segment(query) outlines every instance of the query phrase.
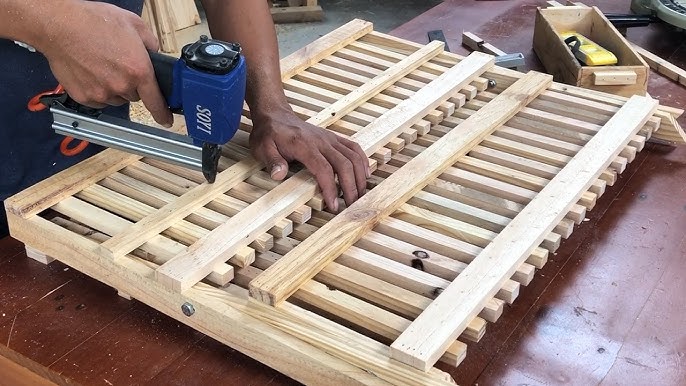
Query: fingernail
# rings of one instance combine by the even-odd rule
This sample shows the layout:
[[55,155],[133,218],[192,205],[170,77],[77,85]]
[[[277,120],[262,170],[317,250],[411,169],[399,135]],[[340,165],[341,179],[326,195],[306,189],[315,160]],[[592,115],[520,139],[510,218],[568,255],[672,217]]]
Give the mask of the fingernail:
[[371,176],[371,172],[370,168],[367,168],[366,171],[366,178],[370,178]]
[[338,200],[335,200],[333,206],[333,208],[334,212],[338,212],[339,207]]
[[162,125],[166,128],[172,128],[173,126],[173,124],[171,123],[165,123]]
[[275,165],[272,169],[270,175],[273,178],[275,178],[276,174],[277,174],[282,171],[282,166],[280,165]]

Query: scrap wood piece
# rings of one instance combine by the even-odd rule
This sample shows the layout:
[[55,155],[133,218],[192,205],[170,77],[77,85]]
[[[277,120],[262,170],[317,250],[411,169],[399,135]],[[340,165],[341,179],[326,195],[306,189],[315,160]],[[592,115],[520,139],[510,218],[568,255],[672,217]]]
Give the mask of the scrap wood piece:
[[507,55],[507,53],[499,49],[491,44],[486,42],[481,38],[474,34],[470,32],[464,31],[462,37],[462,44],[467,47],[473,50],[487,53],[496,56],[500,56]]
[[432,367],[450,342],[460,334],[466,325],[483,307],[487,299],[493,296],[504,280],[510,277],[514,271],[562,218],[572,205],[628,143],[654,112],[658,106],[656,101],[646,97],[634,96],[620,110],[551,181],[504,229],[413,323],[391,346],[391,357],[409,365],[426,371]]
[[[550,85],[553,77],[544,74],[530,73],[517,83],[501,94],[488,105],[461,124],[461,128],[452,131],[405,165],[401,169],[358,200],[267,270],[250,284],[250,293],[254,298],[271,305],[279,304],[299,288],[302,283],[313,277],[325,266],[353,244],[381,220],[389,215],[429,182],[503,123]],[[432,87],[428,87],[422,90],[431,91]]]
[[681,68],[651,52],[631,42],[631,45],[644,59],[652,69],[683,86],[686,86],[686,70]]
[[[292,212],[294,208],[304,204],[315,195],[317,185],[316,180],[308,171],[303,170],[282,183],[225,223],[192,245],[186,254],[181,254],[162,266],[157,271],[157,278],[169,287],[184,290],[189,288],[200,280],[207,274],[207,270],[227,255],[233,254],[242,244],[251,240],[257,232],[262,233],[273,226],[272,222]],[[492,57],[481,54],[475,54],[441,76],[428,86],[386,113],[352,137],[362,148],[369,155],[385,144],[389,139],[397,135],[472,80],[493,63]],[[421,61],[410,65],[403,61],[390,68],[372,81],[361,87],[367,92],[342,99],[343,103],[337,110],[345,110],[349,108],[348,104],[359,105],[373,96],[382,83],[393,84],[397,78],[419,66]],[[335,121],[339,117],[326,109],[307,121],[319,123],[325,126]],[[433,52],[436,45],[443,46],[440,42],[426,50]],[[426,55],[426,51],[419,50],[418,55]]]
[[318,5],[316,0],[309,0],[305,1],[295,0],[290,0],[286,1],[268,1],[272,18],[275,23],[288,23],[311,22],[323,20],[324,14],[321,6]]

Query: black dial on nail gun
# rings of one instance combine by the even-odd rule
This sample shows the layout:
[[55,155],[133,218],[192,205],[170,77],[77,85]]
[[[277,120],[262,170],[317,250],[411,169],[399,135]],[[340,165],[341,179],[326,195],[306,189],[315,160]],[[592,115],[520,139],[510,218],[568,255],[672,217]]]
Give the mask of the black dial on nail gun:
[[205,72],[217,74],[225,74],[229,72],[238,64],[241,50],[240,45],[235,43],[228,43],[221,41],[210,39],[206,36],[202,35],[199,40],[194,43],[185,46],[182,50],[182,58],[189,67]]

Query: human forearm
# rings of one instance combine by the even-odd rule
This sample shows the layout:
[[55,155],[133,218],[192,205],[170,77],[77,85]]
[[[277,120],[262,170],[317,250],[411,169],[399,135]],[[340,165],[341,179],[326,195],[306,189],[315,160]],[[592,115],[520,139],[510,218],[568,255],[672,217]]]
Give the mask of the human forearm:
[[367,157],[358,144],[331,132],[304,122],[293,113],[285,97],[280,73],[277,40],[270,13],[265,0],[203,0],[213,38],[240,43],[247,62],[248,72],[248,86],[246,100],[250,108],[253,127],[250,137],[250,144],[254,155],[267,166],[272,178],[279,180],[286,177],[289,161],[298,161],[304,164],[317,180],[328,208],[334,211],[338,210],[336,175],[339,179],[345,202],[349,205],[365,192],[366,184],[365,180],[369,173]]
[[270,13],[266,1],[224,0],[203,0],[202,4],[206,11],[211,32],[214,38],[222,40],[240,43],[247,63],[248,73],[248,80],[246,100],[255,118],[263,117],[272,112],[289,108],[284,95],[280,75],[278,49],[276,35]]
[[4,0],[0,2],[0,14],[3,20],[0,24],[0,38],[20,41],[37,47],[42,46],[44,41],[49,38],[47,26],[54,17],[58,17],[61,11],[78,0],[54,0],[50,1],[24,0]]

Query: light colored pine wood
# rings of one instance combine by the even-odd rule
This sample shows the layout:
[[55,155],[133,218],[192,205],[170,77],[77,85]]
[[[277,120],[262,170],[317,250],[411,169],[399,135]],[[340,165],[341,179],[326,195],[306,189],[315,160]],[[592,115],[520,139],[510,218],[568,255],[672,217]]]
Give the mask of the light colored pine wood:
[[[551,91],[556,91],[564,94],[576,96],[591,101],[595,101],[605,103],[609,105],[620,107],[629,99],[622,96],[609,94],[602,92],[558,83],[554,83],[551,87]],[[402,53],[412,52],[422,45],[378,32],[372,31],[360,39],[363,41],[381,45],[385,47],[391,47],[395,52]],[[484,77],[497,81],[499,87],[507,87],[524,75],[520,72],[515,71],[497,66],[484,73]],[[670,126],[667,120],[663,119],[660,123],[662,134],[671,133],[673,138],[670,142],[681,144],[686,144],[686,135],[681,127],[673,125]],[[463,56],[448,52],[446,52],[437,57],[436,61],[439,61],[446,65],[451,65],[463,59]],[[655,115],[665,114],[677,119],[685,110],[666,106],[659,106],[658,110]]]
[[621,71],[617,70],[615,71],[611,71],[593,72],[593,83],[598,86],[605,85],[631,85],[636,83],[637,79],[637,75],[635,72],[627,70]]
[[157,33],[160,43],[160,51],[168,53],[178,52],[179,49],[174,26],[175,22],[172,10],[173,7],[168,0],[151,0],[150,5],[154,16]]
[[436,44],[430,43],[430,44],[390,67],[380,75],[349,93],[320,112],[312,119],[307,121],[315,125],[325,127],[353,110],[364,102],[370,99],[388,86],[394,83],[439,53],[443,51],[443,43]]
[[42,264],[48,265],[48,264],[52,263],[55,259],[31,247],[27,246],[25,246],[25,250],[26,256]]
[[679,84],[686,86],[686,70],[681,68],[645,49],[637,45],[632,43],[632,48],[638,52],[649,65],[654,70]]
[[172,14],[173,26],[176,31],[201,23],[201,19],[194,0],[173,0],[173,6],[169,7]]
[[[280,218],[313,197],[316,189],[316,182],[309,172],[301,171],[285,181],[227,222],[214,230],[207,236],[192,245],[187,253],[179,255],[162,266],[157,272],[157,277],[171,288],[187,289],[207,274],[207,269],[217,262],[225,254],[231,255],[257,232],[261,233],[270,228],[274,218]],[[353,137],[368,155],[373,153],[387,141],[392,138],[433,109],[450,95],[454,93],[492,64],[492,58],[482,54],[475,54],[438,78],[428,86],[388,112]]]
[[358,19],[354,19],[330,33],[316,40],[312,43],[296,51],[280,62],[281,73],[284,80],[292,77],[305,69],[327,57],[341,48],[372,31],[373,27],[372,23]]
[[[193,173],[192,170],[164,162],[150,159],[146,159],[146,163],[140,162],[132,165],[122,170],[123,175],[131,178],[127,180],[131,183],[137,180],[145,183],[143,189],[147,194],[158,189],[157,194],[172,193],[168,197],[183,195],[192,188],[204,182],[204,178],[201,173]],[[224,194],[217,197],[203,208],[199,208],[196,210],[214,218],[215,223],[205,228],[212,229],[236,214],[249,205],[247,203]],[[293,224],[291,220],[283,219],[268,231],[273,237],[285,237],[291,233]],[[193,181],[183,177],[189,176]],[[159,208],[163,205],[153,205]]]
[[550,76],[532,73],[510,90],[504,92],[489,105],[472,116],[462,124],[462,130],[455,130],[442,138],[431,147],[408,163],[397,173],[385,180],[380,186],[366,194],[318,231],[319,237],[313,237],[308,239],[251,283],[250,294],[257,299],[268,304],[277,305],[296,290],[303,282],[312,277],[326,265],[373,227],[380,220],[387,216],[451,164],[518,111],[551,83]]
[[[10,213],[7,217],[17,239],[55,256],[61,256],[61,261],[91,277],[97,277],[112,287],[129,289],[131,296],[179,320],[195,329],[252,357],[303,383],[310,384],[376,385],[386,383],[408,385],[424,384],[437,385],[455,385],[450,376],[436,368],[425,374],[389,360],[384,345],[291,304],[275,309],[248,301],[246,293],[236,286],[219,289],[201,283],[184,294],[169,292],[153,279],[155,269],[131,257],[123,257],[118,264],[96,253],[98,243],[82,238],[74,238],[72,233],[37,216],[25,219]],[[197,311],[191,318],[182,315],[179,304],[192,303]]]
[[462,45],[467,47],[474,51],[479,51],[487,53],[495,56],[499,56],[506,55],[506,52],[499,49],[491,44],[486,42],[482,39],[476,35],[470,32],[463,31],[462,40]]
[[[481,248],[474,248],[470,251],[464,251],[467,255],[466,257],[462,255],[458,244],[446,242],[442,250],[448,252],[446,257],[430,248],[422,250],[427,254],[421,260],[421,269],[411,268],[417,258],[414,253],[423,249],[418,246],[400,240],[407,239],[401,235],[394,239],[388,238],[387,244],[382,241],[384,236],[371,231],[356,243],[367,250],[361,253],[377,251],[391,260],[385,260],[385,264],[393,265],[397,260],[400,264],[394,269],[404,271],[406,278],[399,274],[394,275],[390,272],[386,273],[395,279],[386,281],[398,284],[417,275],[421,278],[434,269],[445,270],[445,272],[438,273],[434,279],[428,279],[430,283],[426,283],[423,292],[424,296],[436,297],[429,295],[443,288],[442,284],[447,284],[449,280],[453,280],[467,265],[467,264]],[[532,280],[530,264],[524,263],[517,273],[519,283],[526,285]],[[319,227],[323,226],[334,217],[320,211],[309,224]],[[421,228],[408,222],[406,226],[414,228],[415,237],[421,238],[429,233],[443,234],[429,229]],[[316,231],[316,227],[310,226],[309,232],[301,236],[300,227],[292,236],[302,241]],[[387,223],[387,227],[394,228],[393,224],[404,223],[394,215],[391,222]],[[358,251],[353,245],[348,252],[344,252],[337,260],[346,259],[346,254],[353,250]],[[513,295],[504,291],[502,299],[512,299]],[[386,249],[379,249],[379,243],[383,243]],[[413,288],[421,283],[407,284]],[[421,191],[416,196],[429,194]],[[437,209],[436,216],[443,211]],[[439,279],[444,278],[448,280]]]
[[[326,284],[314,280],[309,282],[293,295],[296,299],[307,303],[346,321],[383,337],[389,344],[409,325],[411,321],[370,303],[333,288]],[[276,258],[270,258],[271,253],[260,255],[256,262],[256,266],[238,270],[235,283],[243,287],[247,287],[248,283],[274,262]],[[452,366],[457,366],[466,357],[466,345],[460,341],[456,341],[450,346],[440,361]],[[464,338],[480,338],[485,330],[484,324],[477,320],[469,329],[471,333]]]
[[180,220],[186,217],[196,209],[203,206],[250,175],[262,167],[255,159],[248,159],[237,164],[217,175],[216,180],[213,184],[204,183],[190,190],[182,196],[170,202],[138,221],[128,229],[116,235],[101,245],[102,253],[113,259],[117,259],[143,244],[150,238],[171,226]]
[[[105,234],[114,234],[131,225],[131,222],[102,209],[73,197],[68,197],[53,206],[54,210],[93,229],[97,230]],[[148,253],[151,261],[157,264],[162,264],[186,248],[184,245],[163,236],[157,235],[140,247],[142,250]],[[233,277],[233,268],[225,263],[221,263],[216,266],[213,271],[208,277],[209,281],[219,285],[226,285]]]
[[[325,267],[314,279],[328,286],[341,290],[384,308],[393,310],[402,316],[413,319],[418,315],[424,307],[430,303],[430,299],[435,298],[442,289],[441,285],[450,283],[436,278],[435,282],[440,282],[439,287],[434,287],[424,295],[406,289],[398,284],[407,280],[401,275],[397,277],[398,281],[382,280],[366,271],[355,270],[333,261],[329,266]],[[462,338],[479,342],[485,331],[485,326],[479,318],[475,318],[466,329]],[[275,253],[268,252],[260,255],[256,262],[256,266],[261,269],[267,269],[281,257]],[[309,226],[313,229],[307,231],[301,236],[293,235],[300,240],[289,243],[282,243],[279,253],[287,253],[317,230],[314,226]],[[517,296],[518,287],[517,283],[508,283],[504,286],[506,294],[513,298]],[[355,261],[359,254],[366,252],[351,246],[352,251],[346,252],[349,258]],[[412,268],[405,266],[407,271]],[[367,256],[373,255],[367,252]]]
[[50,207],[63,199],[104,178],[108,175],[139,160],[140,156],[127,154],[117,150],[108,149],[82,162],[55,175],[55,178],[49,181],[45,180],[34,185],[30,188],[22,191],[4,201],[6,210],[24,217],[30,217]]
[[657,108],[657,101],[637,96],[632,98],[601,130],[557,175],[536,197],[494,240],[470,265],[413,323],[391,346],[391,356],[395,359],[424,371],[432,367],[447,346],[464,329],[465,323],[481,309],[484,303],[497,289],[504,279],[511,276],[514,270],[564,215],[569,208],[597,177],[600,172],[644,124]]

